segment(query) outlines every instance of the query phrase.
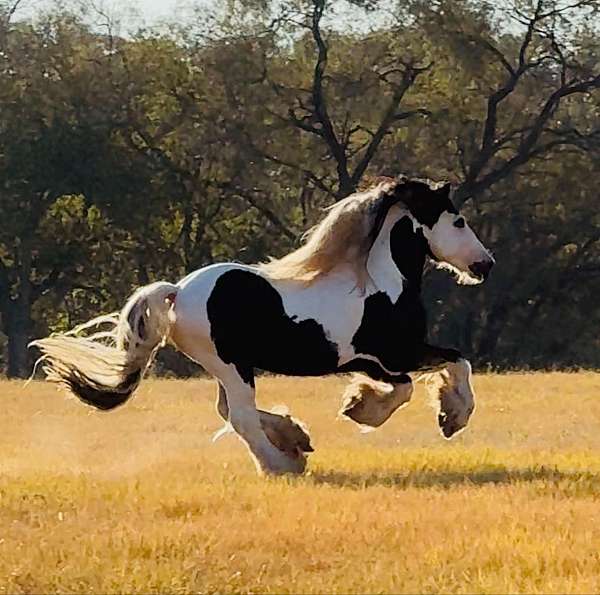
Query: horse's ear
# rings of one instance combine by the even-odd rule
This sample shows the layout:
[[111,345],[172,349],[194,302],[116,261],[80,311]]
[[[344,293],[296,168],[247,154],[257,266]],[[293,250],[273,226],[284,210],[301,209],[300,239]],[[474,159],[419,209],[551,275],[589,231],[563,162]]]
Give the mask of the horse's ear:
[[441,214],[445,210],[454,210],[449,197],[451,189],[451,185],[447,184],[436,186],[426,181],[418,180],[410,180],[405,183],[397,186],[396,191],[397,200],[404,203],[414,218],[420,223],[432,228],[438,220]]
[[404,203],[410,210],[417,209],[425,203],[427,197],[423,191],[423,185],[413,181],[407,180],[403,180],[401,183],[397,184],[394,190],[394,203],[400,202]]
[[446,182],[438,189],[438,193],[444,197],[449,199],[452,188],[452,184],[450,182]]

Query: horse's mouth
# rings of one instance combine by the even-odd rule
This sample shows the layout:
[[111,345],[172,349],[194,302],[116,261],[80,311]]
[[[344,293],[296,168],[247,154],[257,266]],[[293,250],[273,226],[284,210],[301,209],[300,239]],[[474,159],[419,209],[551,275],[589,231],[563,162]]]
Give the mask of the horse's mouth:
[[480,283],[486,280],[490,273],[490,272],[494,265],[494,262],[492,258],[484,260],[475,262],[469,266],[469,271]]

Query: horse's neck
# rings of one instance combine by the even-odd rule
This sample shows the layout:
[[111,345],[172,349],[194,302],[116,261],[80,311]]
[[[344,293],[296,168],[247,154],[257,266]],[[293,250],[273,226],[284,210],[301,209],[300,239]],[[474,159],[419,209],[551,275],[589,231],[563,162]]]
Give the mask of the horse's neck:
[[370,282],[374,285],[376,290],[386,292],[392,301],[396,301],[402,292],[406,281],[396,265],[392,257],[390,240],[391,230],[397,218],[388,216],[381,229],[371,248],[367,262],[367,270]]
[[[418,230],[414,230],[414,221],[409,212],[402,209],[398,212],[389,214],[383,226],[371,249],[367,263],[367,271],[372,282],[377,290],[386,292],[394,302],[410,283],[412,289],[420,293],[421,281],[425,260],[426,248],[422,243],[424,238],[417,236]],[[409,228],[401,232],[395,230],[395,234],[402,233],[395,236],[394,245],[392,245],[391,235],[392,229],[399,222]],[[395,260],[393,250],[397,251]],[[398,247],[398,240],[402,245]]]

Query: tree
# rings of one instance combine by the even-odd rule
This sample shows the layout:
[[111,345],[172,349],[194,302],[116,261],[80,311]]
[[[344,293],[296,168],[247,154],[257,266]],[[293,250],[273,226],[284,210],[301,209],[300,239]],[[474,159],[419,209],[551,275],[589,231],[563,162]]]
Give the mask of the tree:
[[600,88],[600,69],[588,52],[580,53],[576,40],[585,19],[600,10],[600,3],[596,0],[565,2],[558,0],[535,0],[535,2],[516,2],[505,11],[513,25],[522,27],[522,34],[495,32],[490,21],[491,4],[484,3],[478,14],[474,8],[445,1],[417,5],[415,12],[431,32],[443,33],[446,44],[457,52],[469,52],[493,64],[485,73],[478,72],[480,65],[469,65],[465,59],[461,65],[471,75],[483,74],[476,83],[487,94],[483,116],[476,127],[468,127],[467,134],[455,138],[462,180],[455,200],[461,204],[470,197],[480,195],[534,158],[545,155],[562,146],[583,146],[598,135],[598,130],[581,131],[567,124],[569,108],[579,95],[586,95]]
[[[8,338],[8,373],[23,376],[30,370],[25,346],[30,338],[69,327],[102,311],[116,310],[134,287],[159,279],[175,280],[206,263],[231,259],[254,262],[289,251],[329,204],[352,191],[371,174],[405,173],[455,181],[456,200],[500,261],[491,279],[478,289],[457,289],[446,275],[431,273],[426,284],[432,334],[441,342],[456,344],[482,366],[598,365],[600,310],[596,297],[600,281],[597,187],[600,154],[597,26],[593,18],[598,0],[540,0],[503,3],[400,0],[395,3],[330,0],[298,0],[288,3],[248,0],[220,4],[209,25],[202,21],[158,33],[143,31],[127,38],[117,37],[118,23],[92,4],[92,14],[51,13],[34,24],[15,20],[19,3],[0,3],[0,217],[0,330]],[[364,19],[359,27],[348,27],[348,5]]]
[[[105,135],[105,123],[100,116],[96,122],[91,121],[84,101],[90,77],[89,66],[93,61],[94,48],[86,31],[68,19],[47,21],[41,32],[24,25],[12,30],[6,39],[0,89],[0,102],[3,107],[0,118],[0,169],[3,182],[0,192],[0,208],[4,222],[0,232],[0,309],[3,331],[8,339],[8,375],[21,377],[29,374],[27,345],[34,331],[33,309],[50,292],[63,297],[71,290],[83,286],[96,238],[100,230],[109,237],[117,235],[119,231],[101,228],[99,212],[76,195],[92,196],[110,179],[116,182],[119,160]],[[100,175],[103,168],[112,175]]]

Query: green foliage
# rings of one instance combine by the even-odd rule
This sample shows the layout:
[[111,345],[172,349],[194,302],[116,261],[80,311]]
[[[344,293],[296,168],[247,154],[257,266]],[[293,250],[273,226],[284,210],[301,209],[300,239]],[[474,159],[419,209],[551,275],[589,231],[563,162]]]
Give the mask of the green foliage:
[[292,250],[305,230],[322,216],[322,208],[355,189],[365,176],[401,172],[454,180],[458,197],[486,243],[493,247],[500,262],[491,280],[481,288],[459,288],[438,272],[426,282],[433,338],[460,347],[479,364],[504,367],[600,365],[598,341],[600,272],[597,181],[600,170],[598,26],[591,16],[598,3],[591,0],[578,6],[546,0],[500,9],[495,3],[442,1],[350,2],[372,27],[344,29],[345,1],[314,0],[285,3],[247,0],[221,5],[207,35],[204,22],[167,34],[143,34],[127,39],[101,34],[64,9],[33,23],[11,21],[10,2],[0,4],[0,330],[6,335],[4,366],[11,375],[25,375],[30,368],[24,349],[29,338],[69,327],[102,311],[115,311],[133,288],[156,279],[176,280],[197,267],[226,259],[254,262]]

